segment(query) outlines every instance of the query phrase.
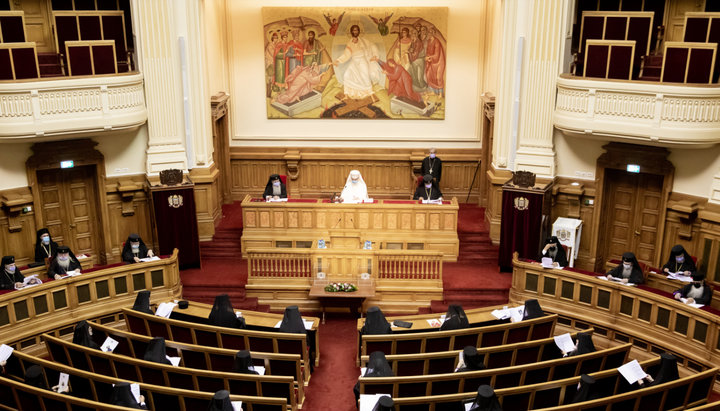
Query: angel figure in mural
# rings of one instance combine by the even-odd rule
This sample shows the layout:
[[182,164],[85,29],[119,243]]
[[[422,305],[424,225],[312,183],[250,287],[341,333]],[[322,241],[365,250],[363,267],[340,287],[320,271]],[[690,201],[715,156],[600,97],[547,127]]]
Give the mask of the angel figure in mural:
[[390,14],[390,15],[383,18],[378,18],[371,16],[373,15],[368,15],[368,16],[377,26],[378,30],[382,36],[386,36],[389,32],[389,28],[387,24],[391,17],[393,16],[394,12]]
[[330,35],[335,36],[338,28],[345,14],[345,12],[341,13],[337,18],[332,18],[329,13],[327,14],[322,13],[324,17],[330,27],[329,31]]

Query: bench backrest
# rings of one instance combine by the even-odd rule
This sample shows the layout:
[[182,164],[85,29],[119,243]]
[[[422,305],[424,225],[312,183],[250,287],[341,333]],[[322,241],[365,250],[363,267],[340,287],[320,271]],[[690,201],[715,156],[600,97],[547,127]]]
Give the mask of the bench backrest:
[[465,346],[488,347],[547,338],[553,335],[557,315],[548,315],[543,317],[512,323],[445,331],[434,331],[415,333],[407,333],[376,335],[361,335],[361,355],[367,355],[375,351],[381,351],[388,355],[447,351],[463,349]]
[[288,405],[294,409],[297,405],[297,401],[292,377],[282,376],[264,376],[200,370],[161,364],[98,350],[71,343],[44,333],[43,337],[48,351],[53,361],[91,372],[127,380],[162,386],[170,386],[182,389],[209,392],[214,392],[224,389],[236,394],[255,396],[264,396],[285,398]]

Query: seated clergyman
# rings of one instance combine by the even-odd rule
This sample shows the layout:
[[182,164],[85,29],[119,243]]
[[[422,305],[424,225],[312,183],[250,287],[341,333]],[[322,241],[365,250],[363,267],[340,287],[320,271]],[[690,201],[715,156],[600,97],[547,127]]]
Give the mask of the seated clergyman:
[[140,262],[142,259],[155,256],[154,255],[153,251],[147,247],[141,237],[137,234],[133,233],[127,239],[123,247],[122,254],[122,261],[129,263],[133,263]]
[[80,274],[81,266],[77,259],[70,249],[69,247],[62,245],[57,248],[57,253],[50,263],[48,270],[48,277],[55,278],[56,280],[68,275]]

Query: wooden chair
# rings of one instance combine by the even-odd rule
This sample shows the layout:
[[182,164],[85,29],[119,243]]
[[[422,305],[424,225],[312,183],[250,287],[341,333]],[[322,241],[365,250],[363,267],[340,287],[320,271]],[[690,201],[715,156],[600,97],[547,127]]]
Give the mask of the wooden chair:
[[[683,36],[683,42],[695,42],[716,44],[720,48],[720,13],[716,12],[686,12]],[[720,76],[720,68],[716,64],[712,78],[712,83],[717,83]]]
[[593,77],[605,79],[610,79],[631,80],[633,72],[635,41],[611,40],[600,40],[588,39],[586,43],[585,60],[584,64],[586,77]]
[[39,78],[39,69],[35,42],[21,42],[17,43],[0,43],[0,80],[9,80],[32,79]]
[[664,59],[661,77],[662,82],[693,83],[710,84],[713,80],[713,76],[718,45],[714,43],[670,42],[665,42]]
[[27,41],[25,26],[25,20],[24,11],[4,11],[0,11],[0,43],[23,43]]

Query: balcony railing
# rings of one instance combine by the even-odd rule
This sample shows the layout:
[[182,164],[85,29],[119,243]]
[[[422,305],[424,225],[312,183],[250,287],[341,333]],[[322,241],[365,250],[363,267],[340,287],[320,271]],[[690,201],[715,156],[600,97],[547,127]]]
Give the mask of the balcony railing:
[[124,75],[99,76],[32,81],[0,82],[0,139],[16,141],[39,141],[47,137],[70,134],[100,133],[109,131],[136,128],[143,124],[147,120],[143,83],[143,75],[138,72]]
[[554,125],[568,134],[587,137],[598,136],[610,137],[616,141],[664,146],[706,147],[720,142],[720,86],[687,85],[634,81],[598,80],[564,74],[558,78]]

